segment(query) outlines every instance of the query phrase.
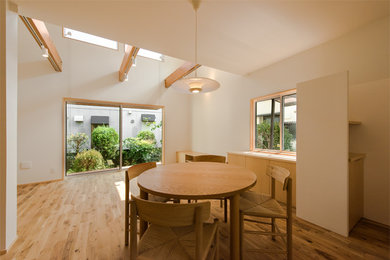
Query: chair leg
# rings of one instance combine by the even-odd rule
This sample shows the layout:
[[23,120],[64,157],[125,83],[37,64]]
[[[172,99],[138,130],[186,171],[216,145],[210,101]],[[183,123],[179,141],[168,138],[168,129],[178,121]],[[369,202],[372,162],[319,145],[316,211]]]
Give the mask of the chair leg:
[[244,225],[244,216],[240,211],[240,226],[239,230],[240,229],[239,233],[240,235],[239,239],[240,243],[240,259],[243,259],[243,241]]
[[[272,232],[275,233],[275,218],[272,218],[271,223],[272,221]],[[272,240],[275,241],[275,235],[272,235]]]
[[218,227],[215,235],[215,258],[213,259],[218,260],[219,260],[219,229]]
[[287,240],[287,258],[288,260],[292,260],[292,220],[291,216],[287,218],[286,222]]
[[126,202],[125,209],[125,246],[128,246],[129,242],[129,204],[130,203]]
[[[227,223],[227,210],[228,206],[227,203],[228,205],[227,200],[225,197],[224,202],[224,222]],[[222,204],[222,201],[221,202]]]

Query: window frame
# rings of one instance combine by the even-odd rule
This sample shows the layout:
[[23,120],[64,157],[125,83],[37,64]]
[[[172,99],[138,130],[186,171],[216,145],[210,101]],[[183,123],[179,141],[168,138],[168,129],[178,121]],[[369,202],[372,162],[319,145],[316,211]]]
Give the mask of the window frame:
[[[292,151],[283,150],[284,133],[283,128],[284,116],[283,112],[284,107],[283,103],[284,99],[283,98],[287,96],[292,95],[297,93],[296,88],[287,90],[275,93],[264,96],[257,97],[250,100],[250,151],[257,152],[277,154],[290,155],[296,156],[296,152]],[[256,133],[255,129],[256,125],[256,102],[263,101],[275,99],[276,98],[280,98],[280,113],[279,117],[280,139],[280,150],[272,149],[263,149],[257,148],[255,143],[256,139]]]
[[[102,172],[121,171],[126,169],[131,166],[123,166],[122,157],[122,141],[123,136],[122,129],[123,129],[122,114],[123,108],[129,108],[144,109],[157,110],[161,109],[162,113],[162,123],[161,134],[162,146],[161,164],[165,165],[165,106],[161,105],[138,104],[134,103],[119,102],[111,101],[93,100],[76,98],[64,97],[62,101],[62,139],[62,179],[68,176],[66,172],[66,165],[67,143],[67,104],[84,105],[100,106],[109,107],[119,107],[119,148],[121,152],[120,159],[119,169],[117,168],[98,170],[93,172]],[[75,176],[81,174],[87,174],[91,172],[81,172],[74,174]]]

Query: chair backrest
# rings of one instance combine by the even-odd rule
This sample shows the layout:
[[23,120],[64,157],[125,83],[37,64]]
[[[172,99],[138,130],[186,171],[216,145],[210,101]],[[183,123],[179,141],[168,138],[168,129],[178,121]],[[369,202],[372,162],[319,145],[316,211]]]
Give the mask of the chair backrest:
[[191,203],[187,204],[171,203],[166,203],[154,202],[146,200],[141,199],[137,197],[132,196],[132,200],[136,203],[137,213],[141,219],[153,224],[164,226],[174,227],[187,226],[195,224],[196,220],[202,223],[209,219],[210,213],[210,202]]
[[199,162],[213,162],[224,163],[226,162],[226,158],[225,156],[215,155],[204,155],[188,156],[188,158],[186,154],[186,161]]
[[128,177],[128,180],[130,180],[134,178],[139,176],[140,174],[149,169],[157,167],[156,166],[156,162],[150,162],[146,163],[143,163],[131,166],[126,172]]
[[287,169],[279,166],[269,165],[268,164],[266,174],[271,177],[275,180],[283,184],[283,190],[285,190],[287,189],[289,180],[290,173],[291,172]]

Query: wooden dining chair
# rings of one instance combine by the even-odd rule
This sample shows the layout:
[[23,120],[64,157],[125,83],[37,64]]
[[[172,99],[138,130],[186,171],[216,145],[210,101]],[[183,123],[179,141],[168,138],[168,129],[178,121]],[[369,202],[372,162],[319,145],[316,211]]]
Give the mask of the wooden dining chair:
[[[280,236],[285,244],[286,249],[264,250],[266,249],[250,249],[247,251],[255,252],[287,254],[287,259],[292,259],[292,181],[289,170],[278,166],[273,166],[269,165],[267,168],[267,175],[271,177],[272,182],[271,191],[271,195],[265,194],[260,194],[250,191],[245,192],[240,195],[240,253],[242,260],[244,251],[243,246],[243,233],[257,234],[262,235],[270,235],[274,241],[276,236]],[[282,184],[283,190],[286,194],[287,202],[287,210],[284,210],[275,198],[275,186],[276,182],[280,182]],[[244,231],[244,221],[259,223],[269,225],[271,226],[271,232],[253,231]],[[283,233],[276,224],[275,219],[286,219],[286,229]],[[269,218],[270,222],[261,221],[257,219],[257,217],[264,218]],[[252,218],[244,218],[249,215]]]
[[[129,210],[130,196],[139,196],[140,192],[139,188],[135,180],[140,174],[149,169],[156,167],[156,162],[149,162],[147,163],[143,163],[135,165],[129,167],[125,174],[125,231],[125,244],[127,247],[129,240],[129,224],[130,212]],[[170,200],[166,198],[153,195],[150,194],[148,199],[154,201],[165,202]]]
[[[215,155],[208,155],[210,154],[204,155],[187,155],[186,153],[185,157],[185,161],[188,162],[211,162],[222,163],[226,163],[226,158],[225,156]],[[220,200],[220,205],[221,209],[223,206],[224,210],[224,221],[226,224],[227,220],[227,198],[225,198]]]
[[[216,218],[213,223],[204,223],[210,218],[210,202],[206,202],[186,204],[163,203],[144,200],[133,196],[130,205],[131,210],[130,219],[131,224],[130,233],[130,259],[150,259],[157,260],[178,259],[182,260],[189,259],[201,260],[206,259],[219,259],[219,246],[218,221]],[[147,221],[150,225],[137,244],[137,217],[142,220]]]

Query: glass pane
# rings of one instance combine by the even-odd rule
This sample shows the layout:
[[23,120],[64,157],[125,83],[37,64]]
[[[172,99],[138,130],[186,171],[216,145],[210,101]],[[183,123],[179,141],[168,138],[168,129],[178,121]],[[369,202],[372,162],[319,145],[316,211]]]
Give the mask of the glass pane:
[[86,33],[71,29],[67,28],[63,28],[63,31],[64,37],[81,41],[112,49],[117,50],[118,48],[118,43],[115,41],[111,40],[101,37]]
[[273,126],[273,134],[272,132],[273,137],[272,139],[273,141],[272,145],[273,143],[272,149],[276,150],[280,150],[281,149],[280,144],[280,98],[276,98],[278,99],[274,99],[274,107]]
[[123,124],[123,147],[122,166],[129,166],[140,163],[156,161],[156,162],[160,162],[162,157],[162,109],[154,110],[130,108],[122,108]]
[[296,94],[292,95],[291,95],[283,97],[283,138],[284,136],[283,150],[292,151],[296,151],[296,120],[297,116],[296,111]]
[[256,102],[256,116],[255,147],[261,149],[280,149],[280,129],[279,125],[280,117],[280,99],[272,99],[268,100]]
[[86,172],[106,169],[119,168],[119,107],[113,107],[86,105],[67,104],[67,128],[66,171],[67,175],[82,172]]

